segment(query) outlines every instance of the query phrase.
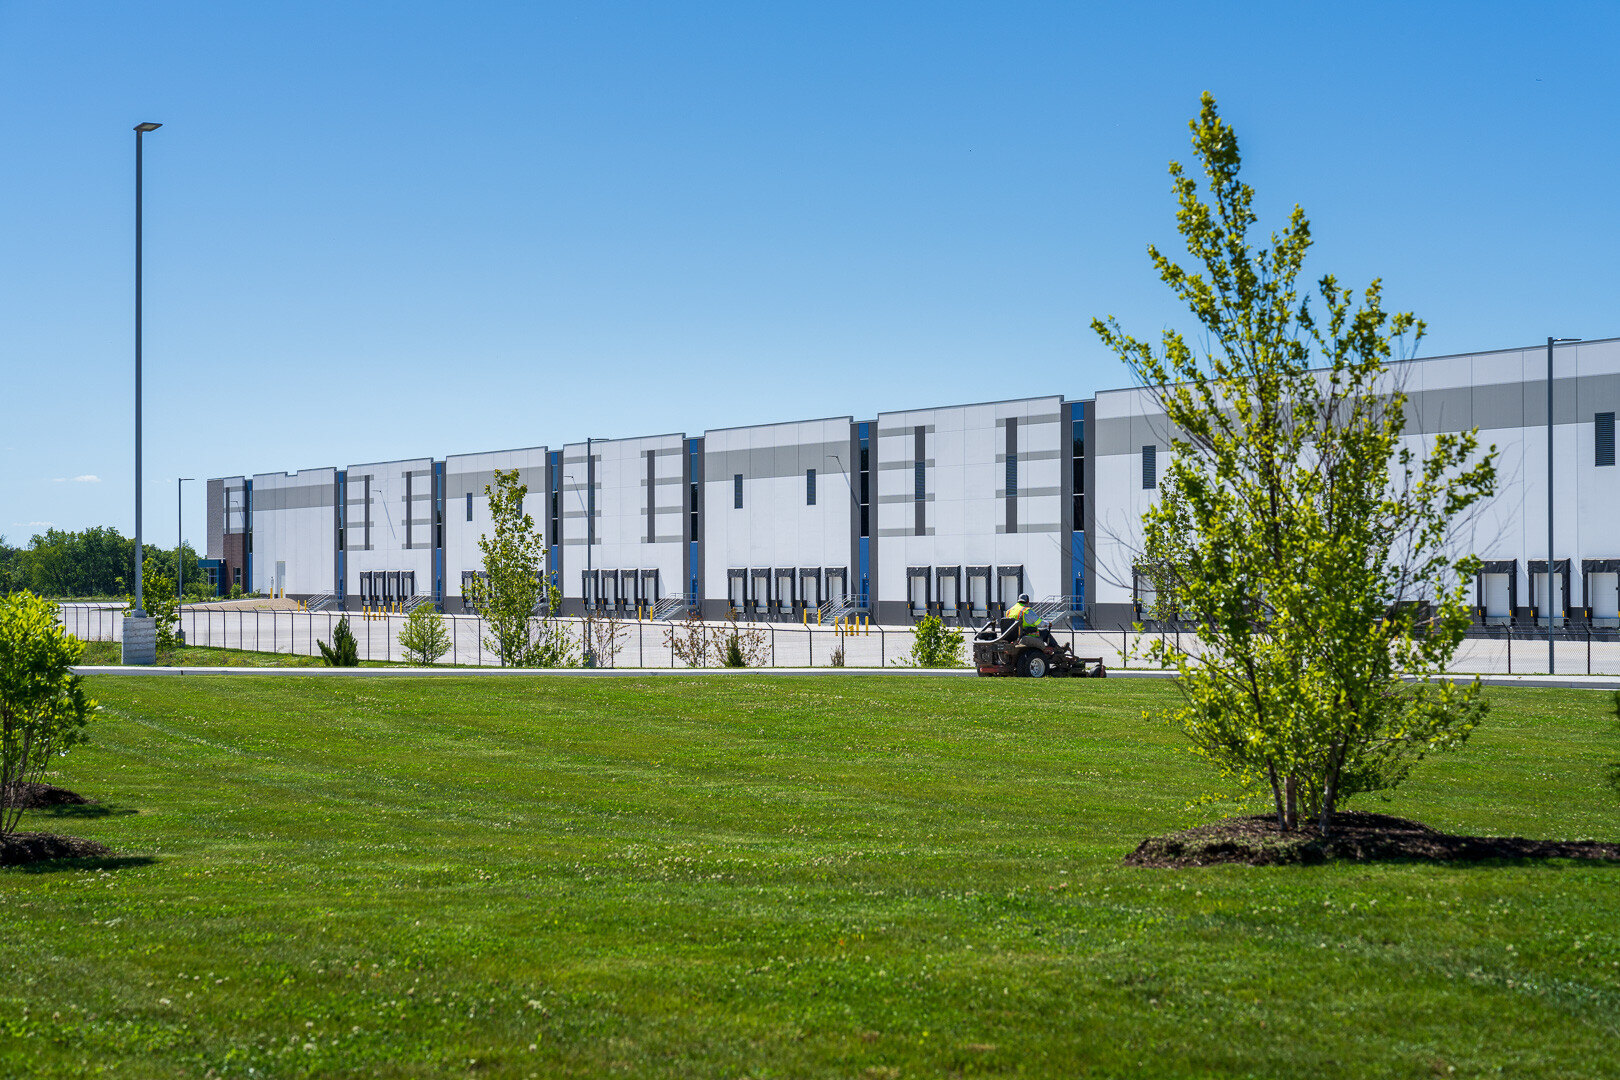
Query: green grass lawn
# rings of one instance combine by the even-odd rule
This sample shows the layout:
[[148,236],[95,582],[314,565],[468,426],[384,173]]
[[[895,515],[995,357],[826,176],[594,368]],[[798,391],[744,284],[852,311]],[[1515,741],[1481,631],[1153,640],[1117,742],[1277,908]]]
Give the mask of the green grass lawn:
[[[22,827],[96,837],[127,857],[100,865],[1,872],[0,1076],[417,1076],[892,1077],[969,1076],[1587,1077],[1620,1074],[1620,866],[1568,863],[1131,870],[1119,861],[1141,838],[1198,821],[1184,806],[1212,783],[1166,725],[1141,718],[1174,694],[1161,682],[738,676],[734,678],[494,679],[90,678],[106,716],[51,778],[103,804],[27,815]],[[1603,763],[1620,756],[1606,694],[1540,689],[1491,691],[1496,711],[1463,753],[1425,764],[1385,810],[1450,830],[1570,838],[1620,835],[1620,805],[1600,788]]]

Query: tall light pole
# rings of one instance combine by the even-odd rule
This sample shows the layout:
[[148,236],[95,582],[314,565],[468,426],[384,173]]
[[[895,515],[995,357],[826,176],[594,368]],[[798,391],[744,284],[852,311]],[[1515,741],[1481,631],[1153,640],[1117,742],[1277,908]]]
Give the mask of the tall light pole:
[[183,602],[183,483],[195,478],[177,478],[177,607]]
[[1547,338],[1546,404],[1547,414],[1546,428],[1547,444],[1547,524],[1548,549],[1546,568],[1546,604],[1548,611],[1547,638],[1549,662],[1549,675],[1555,673],[1554,642],[1554,489],[1553,357],[1555,344],[1581,341],[1579,338]]
[[162,124],[147,122],[135,125],[136,140],[135,293],[135,458],[134,462],[135,526],[135,600],[133,617],[146,618],[143,605],[142,494],[142,151],[144,134],[156,130]]

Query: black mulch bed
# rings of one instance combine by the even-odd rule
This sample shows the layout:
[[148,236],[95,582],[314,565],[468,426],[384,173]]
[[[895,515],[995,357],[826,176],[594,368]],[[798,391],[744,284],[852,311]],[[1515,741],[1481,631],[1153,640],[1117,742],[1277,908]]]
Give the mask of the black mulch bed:
[[45,833],[17,833],[0,837],[0,866],[13,866],[49,860],[109,857],[114,853],[103,844],[81,838]]
[[92,800],[68,790],[48,784],[24,781],[0,792],[0,805],[29,809],[66,805],[92,805]]
[[1620,861],[1620,843],[1533,840],[1515,837],[1482,837],[1450,835],[1399,817],[1365,812],[1342,812],[1333,816],[1331,836],[1325,839],[1316,833],[1314,821],[1293,833],[1282,832],[1273,814],[1234,818],[1143,841],[1124,861],[1128,865],[1148,867],[1195,867],[1229,863],[1256,865],[1311,864],[1335,860],[1352,861],[1417,860],[1434,862],[1566,858]]

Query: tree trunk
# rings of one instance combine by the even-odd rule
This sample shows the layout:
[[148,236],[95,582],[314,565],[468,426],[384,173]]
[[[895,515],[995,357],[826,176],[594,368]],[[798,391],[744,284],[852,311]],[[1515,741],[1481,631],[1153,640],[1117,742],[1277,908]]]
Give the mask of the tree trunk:
[[1338,780],[1342,767],[1345,750],[1345,746],[1342,741],[1334,750],[1329,760],[1329,764],[1324,781],[1321,809],[1319,815],[1319,831],[1324,838],[1329,835],[1331,817],[1335,810],[1338,791]]
[[1274,763],[1268,763],[1268,774],[1274,797],[1279,828],[1285,831],[1287,826],[1284,802]]
[[1286,777],[1286,817],[1285,830],[1294,831],[1298,826],[1297,803],[1297,779],[1295,775],[1291,774]]

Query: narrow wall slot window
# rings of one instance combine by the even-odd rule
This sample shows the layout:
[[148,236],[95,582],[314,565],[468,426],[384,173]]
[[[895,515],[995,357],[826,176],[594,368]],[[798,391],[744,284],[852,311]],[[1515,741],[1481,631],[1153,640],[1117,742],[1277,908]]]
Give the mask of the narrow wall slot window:
[[1018,532],[1017,498],[1018,492],[1018,422],[1016,417],[1008,417],[1005,422],[1006,443],[1005,448],[1005,533],[1014,534]]
[[1595,465],[1601,467],[1611,467],[1615,465],[1615,426],[1616,412],[1611,411],[1594,414],[1594,435]]
[[465,496],[465,520],[469,522],[473,521],[473,493],[469,492]]
[[859,438],[859,479],[858,490],[860,514],[859,537],[870,537],[870,449],[869,436],[863,433]]
[[734,509],[743,509],[743,474],[734,474],[733,484]]
[[913,477],[914,481],[914,534],[919,536],[926,535],[926,427],[919,425],[914,427]]
[[1085,442],[1085,420],[1076,420],[1072,422],[1071,441],[1072,469],[1072,494],[1073,531],[1084,531],[1084,501],[1085,497],[1084,474]]
[[1156,456],[1156,444],[1147,444],[1142,447],[1142,490],[1148,490],[1155,489],[1157,485]]
[[647,486],[646,505],[647,526],[646,533],[646,542],[651,544],[656,542],[656,515],[657,511],[656,502],[656,453],[649,450],[646,454],[646,482]]
[[806,472],[806,505],[812,506],[816,505],[816,469],[808,469]]

